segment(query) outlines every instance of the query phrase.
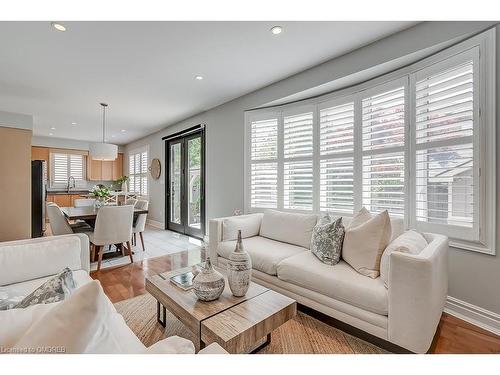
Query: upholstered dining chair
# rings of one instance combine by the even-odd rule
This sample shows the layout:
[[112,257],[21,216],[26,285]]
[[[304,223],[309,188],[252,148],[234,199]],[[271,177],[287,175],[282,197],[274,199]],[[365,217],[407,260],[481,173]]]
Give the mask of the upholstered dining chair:
[[85,232],[90,231],[93,229],[85,223],[70,224],[65,217],[61,210],[57,204],[52,202],[47,202],[47,213],[49,220],[51,231],[53,235],[60,235]]
[[[146,220],[147,218],[147,214],[139,214],[133,226],[132,230],[134,238],[134,244],[136,244],[136,234],[139,233],[143,250],[144,251],[145,251],[145,247],[144,242],[143,233],[145,229]],[[135,205],[135,209],[145,210],[149,209],[148,208],[148,201],[144,200],[138,200]]]
[[95,203],[95,199],[89,198],[82,198],[80,199],[75,199],[74,202],[74,207],[84,207],[93,206]]
[[86,233],[91,243],[91,260],[95,259],[96,251],[98,255],[98,260],[97,271],[101,270],[100,269],[105,245],[122,244],[122,255],[125,255],[124,249],[126,244],[128,250],[131,263],[133,263],[132,247],[130,241],[132,234],[132,230],[134,206],[128,205],[122,206],[102,206],[99,210],[96,218],[94,231]]
[[127,198],[124,203],[126,205],[131,205],[135,206],[137,204],[138,200],[134,198]]

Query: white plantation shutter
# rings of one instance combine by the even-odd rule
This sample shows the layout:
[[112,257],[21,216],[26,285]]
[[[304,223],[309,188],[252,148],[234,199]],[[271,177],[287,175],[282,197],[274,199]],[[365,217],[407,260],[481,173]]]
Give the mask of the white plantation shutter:
[[405,212],[404,148],[405,140],[405,85],[401,84],[393,88],[382,90],[362,99],[362,204],[370,211],[375,213],[387,210],[393,216],[403,216]]
[[138,194],[146,196],[148,195],[148,178],[147,174],[148,168],[148,151],[133,151],[129,156],[129,190]]
[[277,132],[278,120],[275,118],[264,120],[251,122],[251,160],[256,160],[277,159]]
[[50,154],[51,162],[51,186],[56,187],[63,187],[67,186],[69,177],[72,176],[75,180],[75,185],[80,186],[84,183],[85,177],[85,156],[80,154],[52,153]]
[[350,102],[321,109],[319,113],[320,138],[320,210],[328,212],[348,213],[353,213],[354,207],[354,192],[353,188],[354,176],[354,159],[353,155],[354,147],[354,102]]
[[284,117],[284,158],[299,157],[304,157],[312,156],[313,150],[313,112]]
[[255,208],[277,208],[278,200],[278,169],[277,165],[278,151],[278,117],[271,115],[267,118],[252,121],[250,125],[250,158],[251,162],[250,183],[250,207]]
[[251,169],[251,177],[250,181],[251,189],[251,207],[268,208],[277,208],[277,163],[258,163],[256,164],[252,164]]
[[476,215],[475,194],[476,190],[474,174],[474,149],[473,145],[474,119],[474,63],[471,55],[470,59],[452,66],[443,66],[441,70],[431,66],[432,71],[423,70],[419,72],[416,84],[416,138],[416,221],[436,225],[449,225],[467,228],[473,228]]
[[313,174],[312,161],[300,161],[296,162],[284,162],[284,208],[288,209],[307,210],[312,210],[313,206]]

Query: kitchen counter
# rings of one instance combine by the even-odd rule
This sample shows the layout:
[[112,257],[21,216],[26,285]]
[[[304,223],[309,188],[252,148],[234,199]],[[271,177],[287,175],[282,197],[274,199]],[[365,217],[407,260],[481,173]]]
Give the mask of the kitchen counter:
[[76,194],[74,195],[81,194],[89,194],[90,191],[88,190],[70,190],[69,192],[65,190],[58,190],[56,191],[47,191],[47,195],[69,195]]

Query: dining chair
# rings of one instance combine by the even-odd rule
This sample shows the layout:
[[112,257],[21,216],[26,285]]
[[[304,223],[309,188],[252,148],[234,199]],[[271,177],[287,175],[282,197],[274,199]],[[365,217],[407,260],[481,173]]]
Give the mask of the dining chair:
[[131,205],[135,206],[137,204],[138,200],[134,198],[129,198],[125,200],[124,205]]
[[74,199],[74,207],[84,207],[93,206],[95,203],[95,199],[91,198],[83,198],[79,199]]
[[76,233],[80,233],[84,232],[91,231],[91,227],[85,223],[70,224],[65,217],[61,210],[57,204],[52,202],[47,202],[47,214],[48,216],[52,234],[55,235],[60,235]]
[[[132,230],[134,238],[134,242],[136,245],[136,234],[139,233],[143,250],[144,251],[145,251],[145,247],[144,242],[143,233],[145,229],[147,214],[139,214],[133,226]],[[148,208],[148,201],[144,200],[138,200],[135,205],[135,209],[145,210],[149,209]]]
[[128,250],[131,263],[133,263],[132,247],[130,243],[132,235],[132,228],[134,211],[134,207],[130,205],[123,206],[103,206],[98,210],[95,225],[94,231],[86,233],[88,235],[91,245],[91,260],[95,259],[96,251],[98,255],[98,260],[97,271],[101,270],[100,269],[105,245],[122,244],[122,255],[125,255],[124,249],[125,243]]

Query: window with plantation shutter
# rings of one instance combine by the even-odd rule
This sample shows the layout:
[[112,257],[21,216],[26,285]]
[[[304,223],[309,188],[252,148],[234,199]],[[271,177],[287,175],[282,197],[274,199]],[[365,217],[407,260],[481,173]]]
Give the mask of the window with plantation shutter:
[[318,97],[245,113],[245,210],[258,213],[267,208],[298,212],[329,213],[333,216],[351,216],[363,207],[375,214],[387,210],[392,218],[402,218],[406,229],[443,234],[450,238],[450,246],[495,255],[496,233],[496,163],[495,30],[489,30],[417,62],[369,81]]
[[148,196],[148,150],[137,150],[129,153],[129,191],[137,193],[141,195]]
[[278,197],[277,194],[278,174],[277,170],[278,148],[278,118],[272,114],[262,119],[257,119],[251,122],[250,131],[250,155],[251,165],[250,188],[250,206],[253,208],[277,208]]
[[416,155],[415,164],[416,222],[420,225],[447,226],[462,227],[456,232],[470,236],[476,233],[473,229],[477,223],[477,190],[478,177],[474,154],[475,109],[474,102],[474,56],[466,53],[462,59],[454,64],[437,64],[417,73],[415,89],[416,98],[415,109],[415,141]]
[[392,216],[403,216],[405,212],[405,176],[404,172],[405,156],[404,150],[405,140],[405,85],[400,83],[393,88],[387,88],[376,91],[371,95],[362,99],[362,204],[370,211],[375,213],[387,210]]
[[50,177],[51,187],[57,187],[59,188],[67,186],[69,177],[73,177],[75,181],[75,185],[79,187],[85,185],[85,156],[81,154],[50,153],[51,167],[51,175]]
[[354,179],[354,101],[349,102],[320,109],[319,115],[320,137],[320,210],[324,212],[343,213],[352,214],[354,209],[354,192],[353,187]]
[[313,111],[285,116],[283,119],[283,142],[284,158],[283,181],[283,206],[285,209],[309,211],[313,209]]

